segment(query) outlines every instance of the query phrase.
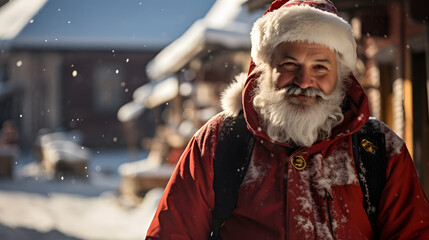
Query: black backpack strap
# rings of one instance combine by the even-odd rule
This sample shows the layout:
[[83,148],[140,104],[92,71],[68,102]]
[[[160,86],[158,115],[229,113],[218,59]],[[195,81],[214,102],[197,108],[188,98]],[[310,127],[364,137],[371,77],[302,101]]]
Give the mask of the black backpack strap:
[[242,112],[236,117],[227,117],[223,122],[219,132],[219,138],[215,156],[213,161],[214,173],[215,209],[214,207],[212,230],[210,234],[210,239],[214,240],[218,238],[222,226],[225,220],[231,216],[233,210],[235,209],[238,197],[238,193],[248,167],[252,154],[255,138],[247,128],[247,125]]
[[354,159],[359,181],[363,195],[363,204],[374,233],[374,239],[379,239],[379,229],[376,228],[376,220],[378,212],[379,203],[383,189],[386,183],[386,170],[387,164],[385,144],[385,134],[379,131],[375,126],[377,120],[373,119],[369,119],[367,123],[357,132],[352,135]]

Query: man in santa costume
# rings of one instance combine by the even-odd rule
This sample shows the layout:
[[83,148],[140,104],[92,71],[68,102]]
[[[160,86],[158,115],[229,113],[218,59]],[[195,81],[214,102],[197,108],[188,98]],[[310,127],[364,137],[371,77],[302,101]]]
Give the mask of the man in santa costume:
[[234,83],[223,94],[222,103],[224,110],[201,128],[191,140],[183,154],[165,190],[154,218],[147,234],[147,239],[208,239],[213,228],[213,211],[215,207],[214,176],[213,163],[221,133],[221,127],[226,118],[244,114],[245,124],[255,140],[248,169],[239,189],[236,206],[231,216],[224,221],[219,231],[220,239],[388,239],[429,239],[429,205],[418,179],[413,162],[403,140],[382,122],[374,121],[372,129],[386,138],[383,154],[387,160],[383,173],[385,182],[378,203],[368,209],[376,214],[373,227],[363,204],[368,196],[363,194],[366,184],[358,173],[354,158],[352,135],[364,126],[369,117],[368,99],[359,83],[352,75],[356,62],[356,44],[350,25],[339,16],[333,4],[328,0],[279,0],[274,2],[265,14],[255,22],[251,34],[251,52],[252,60],[249,74],[237,76]]

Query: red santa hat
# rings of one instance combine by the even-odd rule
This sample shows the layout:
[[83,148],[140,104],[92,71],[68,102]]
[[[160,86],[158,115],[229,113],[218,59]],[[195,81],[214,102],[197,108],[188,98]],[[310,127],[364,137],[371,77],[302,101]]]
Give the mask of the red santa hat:
[[357,56],[356,51],[356,42],[354,38],[350,24],[338,16],[338,12],[332,2],[328,0],[276,0],[271,6],[264,15],[254,23],[251,33],[251,41],[252,45],[251,54],[253,60],[256,65],[263,63],[270,63],[274,48],[283,42],[305,42],[323,45],[339,53],[343,59],[345,66],[352,72],[355,68],[356,60]]

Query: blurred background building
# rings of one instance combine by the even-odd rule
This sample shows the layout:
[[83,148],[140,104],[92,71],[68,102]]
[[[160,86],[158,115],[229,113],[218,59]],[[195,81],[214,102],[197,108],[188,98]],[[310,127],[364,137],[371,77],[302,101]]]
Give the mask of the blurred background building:
[[[6,3],[0,10],[0,80],[1,84],[0,121],[11,120],[19,126],[20,136],[20,144],[25,148],[30,148],[43,128],[47,131],[68,130],[79,130],[84,133],[83,142],[86,146],[95,147],[106,146],[111,147],[124,145],[121,127],[116,117],[119,107],[131,99],[133,91],[147,81],[144,65],[164,47],[178,37],[196,20],[202,17],[214,1],[159,2],[155,1],[81,1],[13,0]],[[144,123],[145,129],[144,133],[151,134],[150,123]],[[188,8],[192,4],[198,11]]]

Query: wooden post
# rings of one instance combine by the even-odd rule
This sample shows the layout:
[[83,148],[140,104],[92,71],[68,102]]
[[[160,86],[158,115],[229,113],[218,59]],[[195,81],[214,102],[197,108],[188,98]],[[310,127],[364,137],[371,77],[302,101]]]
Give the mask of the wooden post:
[[[424,152],[423,153],[425,157],[423,158],[422,163],[422,182],[424,190],[427,196],[429,197],[429,160],[427,156],[428,156],[429,152],[428,148],[426,147],[429,142],[429,125],[428,121],[424,121],[422,125],[423,125],[423,131],[424,137],[422,146]],[[429,119],[429,25],[427,22],[426,24],[426,47],[425,51],[426,63],[426,91],[427,101],[426,105],[427,109],[427,116],[422,116],[423,119]]]
[[410,153],[413,157],[413,114],[412,92],[411,69],[411,65],[409,51],[409,47],[407,47],[406,38],[406,29],[405,31],[406,22],[405,1],[402,1],[400,9],[401,9],[400,14],[401,21],[400,22],[400,56],[401,64],[400,68],[401,76],[404,80],[403,86],[403,90],[404,118],[404,136],[403,136]]

